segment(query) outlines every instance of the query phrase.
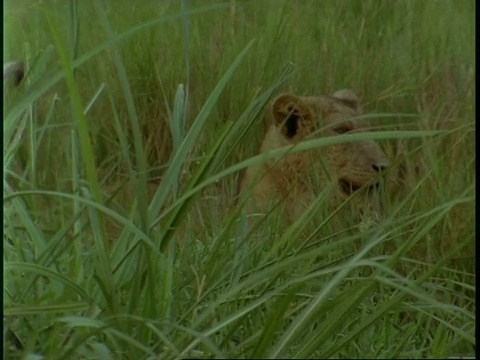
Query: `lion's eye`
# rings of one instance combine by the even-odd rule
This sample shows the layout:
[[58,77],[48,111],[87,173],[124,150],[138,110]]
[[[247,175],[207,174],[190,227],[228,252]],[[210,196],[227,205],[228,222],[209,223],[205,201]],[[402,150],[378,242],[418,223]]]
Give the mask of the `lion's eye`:
[[343,126],[339,126],[335,128],[334,127],[334,131],[339,134],[343,134],[348,132],[352,129],[350,127],[346,125],[341,125]]

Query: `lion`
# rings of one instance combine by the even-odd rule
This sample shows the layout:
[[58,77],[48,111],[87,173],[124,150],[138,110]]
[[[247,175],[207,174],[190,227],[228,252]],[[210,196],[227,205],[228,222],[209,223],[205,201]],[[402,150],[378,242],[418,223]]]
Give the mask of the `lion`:
[[4,63],[4,83],[11,76],[13,76],[15,85],[18,86],[23,79],[24,75],[24,63],[21,61],[18,61],[14,62]]
[[[315,200],[327,184],[333,184],[334,199],[343,200],[356,193],[354,204],[358,204],[360,213],[368,212],[378,214],[380,210],[380,199],[378,192],[380,177],[389,164],[388,158],[378,144],[373,139],[341,143],[324,147],[288,153],[282,157],[270,157],[260,164],[248,167],[245,172],[240,187],[240,195],[248,191],[246,208],[248,213],[266,213],[276,204],[280,204],[280,208],[287,221],[292,222],[298,219]],[[358,116],[363,113],[358,97],[352,90],[342,89],[329,96],[300,96],[289,93],[281,94],[274,99],[266,117],[271,121],[260,149],[260,153],[294,144],[320,136],[331,136],[369,130],[369,122]]]

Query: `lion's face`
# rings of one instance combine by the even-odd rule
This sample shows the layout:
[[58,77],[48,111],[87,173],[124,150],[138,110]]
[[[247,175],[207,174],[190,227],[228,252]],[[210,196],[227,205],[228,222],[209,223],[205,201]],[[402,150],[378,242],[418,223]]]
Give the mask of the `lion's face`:
[[[308,180],[315,178],[323,182],[332,181],[336,184],[337,193],[340,197],[345,198],[362,189],[362,195],[358,197],[363,203],[367,202],[371,209],[378,210],[378,198],[375,194],[379,185],[380,174],[388,165],[387,157],[375,141],[354,141],[321,148],[292,153],[280,159],[269,159],[260,168],[254,167],[248,169],[244,180],[245,184],[255,171],[263,174],[254,187],[255,203],[260,206],[274,197],[283,196],[291,203],[284,206],[287,213],[297,217],[299,213],[297,203],[301,202],[304,209],[317,192]],[[268,130],[261,148],[261,152],[321,136],[330,136],[370,130],[367,120],[355,118],[363,113],[357,97],[351,90],[340,90],[329,96],[302,97],[291,94],[281,94],[273,102],[268,115],[273,123]],[[293,191],[290,198],[286,195],[286,191]],[[289,207],[296,208],[289,212]]]

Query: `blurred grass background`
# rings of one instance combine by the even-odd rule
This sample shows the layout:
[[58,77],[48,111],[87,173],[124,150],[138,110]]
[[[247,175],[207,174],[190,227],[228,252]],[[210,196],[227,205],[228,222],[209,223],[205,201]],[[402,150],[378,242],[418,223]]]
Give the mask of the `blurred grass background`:
[[[8,1],[4,3],[4,61],[23,60],[27,69],[24,83],[18,88],[7,87],[4,94],[4,264],[4,343],[8,358],[62,358],[291,357],[444,357],[456,354],[473,355],[475,344],[474,220],[475,136],[474,1],[233,1],[221,2],[189,1]],[[256,155],[267,125],[261,110],[272,94],[287,90],[300,94],[330,94],[341,88],[352,88],[361,96],[367,113],[397,114],[370,120],[376,128],[392,132],[389,139],[379,140],[393,164],[388,176],[385,219],[374,228],[358,233],[346,216],[329,218],[325,208],[318,230],[299,231],[307,222],[306,218],[285,231],[273,220],[251,231],[234,203],[240,171],[215,180],[215,174]],[[394,137],[401,130],[424,131],[441,130],[440,136]],[[214,184],[198,190],[208,180]]]

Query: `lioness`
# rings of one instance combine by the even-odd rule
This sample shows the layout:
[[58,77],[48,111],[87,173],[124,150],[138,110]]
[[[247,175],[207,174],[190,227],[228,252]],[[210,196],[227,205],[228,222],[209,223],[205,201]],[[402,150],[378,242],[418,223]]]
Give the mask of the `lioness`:
[[13,76],[14,78],[15,85],[18,86],[22,80],[24,76],[24,63],[20,61],[16,62],[11,62],[4,64],[4,84],[8,77]]
[[[279,158],[270,158],[258,165],[247,168],[241,183],[240,193],[244,193],[249,186],[254,186],[247,207],[249,212],[266,212],[277,202],[282,201],[281,209],[287,220],[294,221],[310,206],[327,182],[335,184],[335,198],[342,200],[361,189],[361,193],[356,194],[357,203],[374,211],[379,209],[379,197],[375,194],[379,184],[379,175],[389,164],[387,157],[375,141],[353,141],[325,147],[291,153]],[[363,112],[357,96],[350,90],[339,90],[331,96],[299,96],[292,94],[281,94],[272,103],[267,115],[272,123],[267,132],[260,149],[260,153],[320,136],[327,136],[362,131],[368,131],[369,123],[363,119],[354,118]],[[314,178],[319,185],[311,185]]]

